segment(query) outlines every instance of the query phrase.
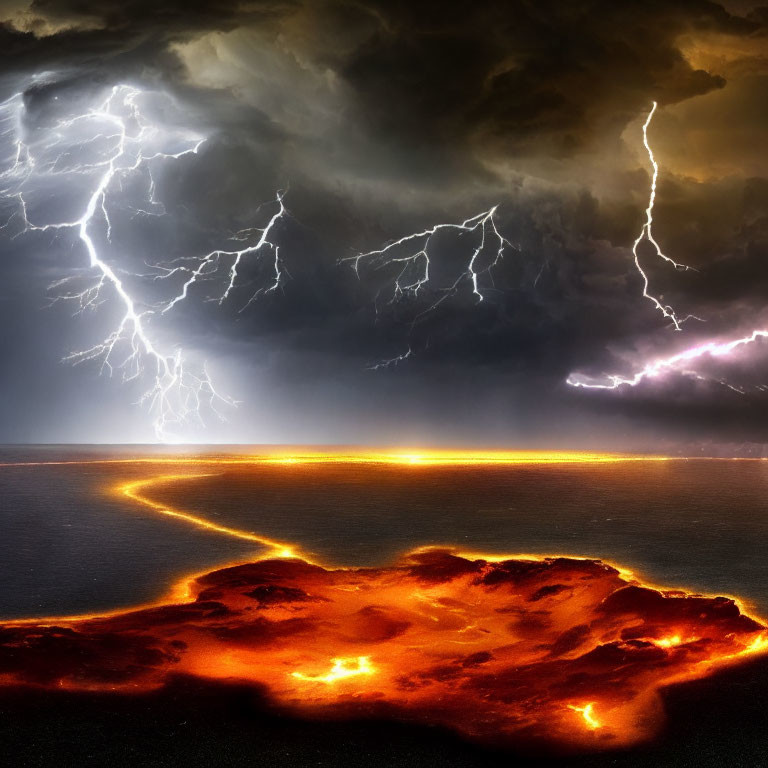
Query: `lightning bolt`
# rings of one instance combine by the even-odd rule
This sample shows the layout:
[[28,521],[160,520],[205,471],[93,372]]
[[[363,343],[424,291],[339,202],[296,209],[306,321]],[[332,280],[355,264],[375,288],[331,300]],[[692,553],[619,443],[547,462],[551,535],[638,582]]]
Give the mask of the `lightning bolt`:
[[403,353],[389,359],[383,360],[375,364],[373,364],[367,367],[368,370],[378,370],[396,366],[400,363],[410,358],[413,354],[412,346],[408,346],[408,349]]
[[[375,273],[390,272],[394,275],[388,278],[383,290],[388,296],[384,304],[392,305],[404,299],[414,300],[430,292],[427,306],[415,315],[410,324],[411,331],[416,324],[451,297],[456,296],[463,285],[469,286],[476,303],[484,302],[486,289],[481,285],[481,277],[486,276],[492,280],[494,268],[500,264],[508,249],[519,251],[497,228],[497,205],[457,223],[440,223],[390,242],[381,248],[343,258],[339,262],[350,264],[359,280],[363,268]],[[468,253],[457,276],[445,287],[434,287],[432,270],[436,247],[436,238],[445,233],[452,233],[473,238]],[[407,351],[394,357],[369,366],[369,371],[392,367],[413,356],[413,348],[409,343]],[[377,296],[376,311],[378,315],[379,305]]]
[[[110,191],[131,175],[143,169],[149,177],[148,198],[150,212],[162,214],[164,210],[155,199],[155,182],[152,173],[152,161],[175,160],[198,152],[205,138],[185,132],[177,136],[166,136],[143,115],[140,105],[144,92],[133,86],[115,85],[101,103],[72,118],[58,120],[43,139],[24,140],[25,107],[23,94],[16,93],[0,105],[0,130],[13,148],[13,161],[0,177],[4,199],[15,203],[15,209],[4,226],[8,230],[18,219],[22,227],[13,237],[32,232],[57,234],[74,231],[88,258],[88,266],[97,279],[83,290],[63,292],[53,300],[77,300],[80,310],[93,309],[105,301],[116,301],[123,313],[115,328],[99,343],[64,358],[74,364],[98,359],[101,371],[111,375],[118,370],[124,382],[148,378],[149,383],[139,400],[151,412],[157,439],[170,440],[173,427],[194,422],[202,423],[201,410],[204,405],[221,417],[217,406],[234,405],[234,401],[218,392],[204,364],[197,372],[186,367],[182,350],[163,352],[149,330],[149,320],[157,311],[141,307],[117,269],[107,261],[95,233],[98,227],[107,243],[111,243]],[[30,213],[27,190],[35,183],[50,183],[58,176],[67,179],[78,176],[96,179],[82,211],[65,221],[39,223]],[[184,148],[174,153],[152,147],[168,137],[184,143]],[[93,131],[86,140],[67,140],[74,128]],[[70,284],[75,278],[68,277],[53,284],[58,290]],[[89,149],[93,156],[90,162],[77,161],[78,156]]]
[[219,248],[200,256],[184,257],[160,264],[154,265],[159,274],[154,275],[154,280],[163,280],[179,275],[185,276],[179,293],[164,304],[160,310],[161,314],[165,314],[188,297],[190,288],[199,281],[213,279],[219,272],[223,263],[228,261],[230,265],[224,287],[218,296],[207,299],[216,301],[221,305],[227,300],[238,285],[239,270],[244,261],[249,258],[257,258],[268,252],[273,254],[271,283],[256,290],[239,311],[243,311],[262,295],[269,294],[281,288],[286,272],[279,253],[279,247],[274,240],[273,236],[280,222],[289,215],[284,203],[284,191],[278,191],[272,204],[274,209],[263,228],[256,227],[240,230],[232,235],[231,241],[252,241],[242,248]]
[[[381,248],[341,259],[342,263],[351,263],[359,279],[361,266],[367,266],[375,272],[392,266],[396,273],[391,283],[391,293],[388,303],[393,303],[405,297],[415,298],[431,283],[431,275],[433,239],[441,232],[457,232],[461,235],[470,234],[476,237],[465,267],[447,288],[438,289],[438,298],[418,315],[417,319],[432,311],[457,291],[462,283],[470,284],[477,302],[481,302],[486,298],[480,287],[480,276],[491,274],[493,269],[501,262],[507,248],[516,249],[509,240],[499,233],[495,219],[498,206],[494,206],[488,210],[466,219],[460,223],[442,223],[393,241]],[[483,256],[490,254],[486,264],[478,264]]]
[[[0,229],[15,238],[28,233],[75,233],[96,279],[84,288],[71,288],[80,277],[68,276],[54,283],[55,301],[74,301],[80,313],[110,301],[122,309],[116,326],[98,343],[64,358],[74,364],[99,360],[101,371],[111,376],[118,371],[123,381],[149,381],[138,401],[152,413],[155,435],[162,441],[170,438],[175,427],[193,422],[202,424],[202,410],[209,409],[221,417],[218,407],[235,405],[233,400],[217,391],[205,365],[190,370],[181,348],[166,351],[152,332],[151,321],[168,313],[188,298],[195,283],[223,278],[222,289],[208,299],[224,304],[238,287],[244,261],[269,256],[270,280],[252,294],[240,311],[262,296],[280,289],[287,274],[275,236],[288,215],[282,190],[262,208],[268,211],[264,225],[233,232],[226,247],[153,265],[152,280],[181,280],[175,296],[150,306],[137,300],[123,274],[103,253],[112,242],[111,199],[131,175],[147,175],[146,203],[134,209],[136,215],[165,216],[165,207],[158,197],[153,165],[197,154],[206,138],[187,131],[172,133],[163,131],[146,117],[140,105],[147,93],[133,86],[115,85],[101,103],[72,118],[58,120],[43,134],[37,130],[27,142],[25,126],[27,111],[23,93],[16,93],[0,104],[0,134],[6,169],[0,173],[0,196],[13,210]],[[508,250],[520,250],[498,231],[496,206],[456,223],[440,223],[390,242],[383,247],[340,260],[351,265],[359,279],[363,269],[386,274],[387,304],[427,295],[427,306],[414,316],[411,327],[467,285],[477,304],[487,297],[483,278],[491,278]],[[768,331],[754,330],[750,335],[725,342],[708,342],[650,362],[629,376],[611,374],[597,379],[574,373],[566,380],[570,386],[603,389],[632,386],[670,370],[701,377],[687,365],[704,356],[718,357],[768,336]],[[29,205],[28,192],[33,185],[65,181],[73,177],[87,179],[93,185],[80,212],[61,221],[39,222]],[[638,256],[641,244],[648,240],[657,256],[677,269],[691,269],[664,254],[652,231],[659,167],[648,140],[648,130],[658,105],[655,101],[643,125],[643,141],[653,170],[645,221],[632,247],[634,263],[643,281],[643,294],[679,331],[684,320],[649,292],[649,279]],[[445,286],[435,286],[432,273],[438,237],[452,233],[471,242],[457,276]],[[375,370],[396,365],[414,355],[410,344],[404,353],[370,367]],[[162,144],[173,139],[183,148],[168,152]],[[86,139],[71,140],[71,131],[90,131]]]
[[[345,258],[340,261],[351,264],[359,279],[363,267],[375,272],[393,271],[394,275],[388,282],[386,304],[393,304],[405,298],[415,299],[426,290],[432,281],[434,239],[439,233],[453,231],[460,235],[475,234],[476,240],[463,267],[455,281],[444,288],[437,288],[437,297],[414,317],[411,327],[457,293],[462,284],[470,285],[477,304],[486,298],[479,279],[484,275],[492,276],[492,271],[502,260],[507,248],[520,250],[499,232],[496,220],[498,205],[456,224],[442,223],[395,240],[380,248]],[[645,220],[632,246],[633,263],[642,281],[642,296],[650,301],[672,324],[676,330],[681,330],[684,322],[690,319],[701,320],[693,314],[680,318],[671,306],[665,304],[650,292],[650,280],[641,263],[640,248],[646,240],[652,247],[656,256],[676,269],[686,271],[693,268],[676,261],[665,253],[656,239],[653,230],[653,217],[659,172],[659,166],[648,139],[648,130],[658,106],[654,101],[642,127],[643,142],[652,170],[648,202],[645,212]],[[404,353],[370,366],[374,370],[395,366],[414,355],[410,344]],[[535,287],[541,275],[541,270],[534,281]]]
[[[713,380],[739,394],[745,394],[745,390],[724,380],[703,375],[690,365],[702,359],[726,357],[737,349],[748,346],[768,337],[768,330],[755,329],[746,335],[723,341],[712,340],[691,346],[674,354],[654,359],[646,363],[633,373],[627,375],[609,374],[594,378],[580,373],[573,373],[565,380],[570,386],[589,389],[614,390],[623,387],[635,387],[648,379],[656,379],[670,372],[700,380]],[[653,213],[659,169],[648,140],[648,129],[658,104],[654,102],[643,126],[643,141],[653,168],[650,196],[646,214],[646,220],[633,246],[633,252],[635,264],[643,279],[644,286],[643,295],[651,300],[664,315],[672,320],[676,330],[681,330],[682,323],[688,319],[701,319],[693,315],[678,319],[671,307],[662,305],[658,299],[648,293],[649,279],[639,263],[638,246],[646,238],[653,246],[657,255],[678,269],[692,269],[676,262],[663,253],[652,232]],[[757,386],[760,391],[764,391],[764,386]]]
[[653,232],[653,212],[656,196],[659,167],[648,139],[648,130],[657,108],[657,102],[654,101],[651,109],[642,127],[643,141],[652,169],[652,174],[649,198],[645,213],[645,220],[638,235],[633,244],[632,249],[634,264],[643,282],[643,297],[649,300],[665,317],[670,319],[675,329],[679,331],[683,323],[689,319],[701,319],[691,315],[680,319],[671,306],[662,304],[661,300],[649,292],[650,279],[640,263],[639,248],[644,241],[650,242],[656,255],[676,269],[686,271],[693,268],[677,262],[666,255],[655,238]]
[[[768,337],[768,330],[757,329],[745,336],[722,342],[711,341],[691,347],[671,356],[656,359],[646,364],[633,374],[626,376],[610,374],[600,378],[591,378],[581,374],[571,374],[567,380],[568,384],[575,387],[610,390],[626,386],[635,387],[648,378],[656,378],[665,373],[672,371],[702,379],[707,378],[688,368],[691,363],[702,358],[711,357],[715,358],[727,356],[738,348],[753,344]],[[736,391],[743,394],[743,391],[723,381],[718,382]]]

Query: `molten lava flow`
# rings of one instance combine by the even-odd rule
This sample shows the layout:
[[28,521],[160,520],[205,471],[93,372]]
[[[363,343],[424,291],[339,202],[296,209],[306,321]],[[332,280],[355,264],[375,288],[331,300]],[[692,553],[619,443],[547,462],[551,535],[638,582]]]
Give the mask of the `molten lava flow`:
[[766,649],[765,626],[741,612],[734,600],[660,591],[643,585],[602,561],[560,557],[471,559],[446,550],[423,549],[388,568],[328,569],[297,559],[279,558],[228,567],[186,581],[187,600],[99,617],[8,623],[0,628],[0,683],[58,689],[132,691],[161,687],[173,674],[244,681],[264,690],[279,708],[314,717],[385,716],[448,726],[476,740],[504,744],[537,743],[584,748],[620,747],[651,736],[660,723],[657,691],[664,685],[703,676],[719,665]]
[[[451,727],[472,739],[499,744],[540,744],[592,749],[624,746],[651,737],[661,723],[658,690],[667,685],[707,675],[717,667],[768,650],[767,627],[743,612],[735,599],[697,595],[645,585],[627,570],[599,560],[559,556],[462,554],[446,549],[418,549],[388,568],[330,569],[297,557],[298,546],[208,521],[147,496],[150,487],[208,475],[170,474],[124,483],[115,490],[147,509],[214,533],[251,541],[266,548],[267,558],[185,578],[162,603],[104,615],[24,620],[0,624],[0,685],[21,685],[55,689],[129,692],[160,688],[175,674],[242,681],[264,691],[280,709],[311,717],[390,717]],[[497,461],[491,457],[424,454],[366,455],[360,461]],[[194,459],[195,464],[286,462],[338,460],[342,458],[305,454],[236,459]]]

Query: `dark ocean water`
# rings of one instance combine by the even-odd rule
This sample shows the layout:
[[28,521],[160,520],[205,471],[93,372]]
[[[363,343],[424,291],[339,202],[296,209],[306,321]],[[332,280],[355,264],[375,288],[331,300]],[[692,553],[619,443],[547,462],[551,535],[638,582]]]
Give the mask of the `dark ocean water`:
[[[744,597],[762,616],[768,616],[768,461],[692,460],[595,465],[437,466],[301,465],[221,466],[210,468],[141,464],[88,464],[0,467],[0,618],[90,612],[132,605],[160,597],[179,576],[247,558],[260,550],[251,544],[201,530],[153,513],[112,491],[119,482],[166,473],[217,472],[213,477],[191,479],[151,491],[152,497],[216,522],[296,543],[318,561],[341,565],[382,565],[407,550],[425,544],[453,545],[462,550],[498,553],[558,553],[608,558],[636,570],[652,582]],[[10,448],[0,449],[1,462],[69,460],[119,457],[130,449]]]

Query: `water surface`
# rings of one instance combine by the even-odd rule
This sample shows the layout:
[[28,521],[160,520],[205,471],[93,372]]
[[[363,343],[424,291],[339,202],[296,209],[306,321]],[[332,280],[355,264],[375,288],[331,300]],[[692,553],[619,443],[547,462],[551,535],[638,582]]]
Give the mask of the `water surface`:
[[[186,480],[152,489],[150,496],[215,522],[296,543],[316,561],[341,565],[382,565],[415,546],[445,544],[467,551],[498,553],[559,553],[607,558],[631,567],[655,583],[742,596],[762,615],[768,615],[768,517],[765,500],[768,487],[768,461],[695,460],[685,461],[591,464],[484,466],[268,464],[204,467],[134,463],[0,467],[0,561],[3,571],[0,618],[100,611],[160,598],[180,575],[247,558],[262,551],[254,544],[207,532],[152,512],[113,491],[122,482],[161,474],[215,472],[213,476]],[[125,449],[5,448],[0,453],[0,461],[9,462],[121,458]]]

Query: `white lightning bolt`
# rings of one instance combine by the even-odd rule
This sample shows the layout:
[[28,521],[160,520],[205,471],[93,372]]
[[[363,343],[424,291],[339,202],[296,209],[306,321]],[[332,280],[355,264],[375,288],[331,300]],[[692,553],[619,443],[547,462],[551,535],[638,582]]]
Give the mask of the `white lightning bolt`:
[[272,237],[280,221],[287,217],[288,213],[284,203],[284,192],[278,191],[273,202],[274,210],[263,228],[253,227],[236,232],[230,239],[234,241],[253,241],[242,248],[216,249],[201,256],[185,257],[154,266],[159,273],[153,279],[167,279],[177,275],[185,276],[179,293],[164,304],[160,310],[161,314],[165,314],[188,297],[190,288],[199,280],[211,280],[218,274],[223,263],[228,261],[230,265],[223,290],[215,299],[221,305],[227,300],[237,285],[240,267],[246,258],[259,256],[270,251],[273,255],[271,284],[257,289],[240,310],[241,312],[260,296],[273,292],[282,286],[285,271],[280,259],[279,248]]
[[[721,358],[740,348],[768,338],[768,330],[756,329],[746,335],[723,341],[713,340],[691,346],[678,353],[653,359],[630,375],[611,374],[595,377],[573,372],[566,380],[570,386],[589,389],[612,390],[627,386],[635,387],[647,379],[654,379],[671,372],[700,380],[713,380],[739,394],[746,394],[744,389],[719,378],[712,379],[691,367],[692,363],[708,357]],[[652,232],[654,202],[659,169],[652,150],[648,142],[647,131],[658,104],[654,102],[643,126],[643,141],[653,168],[651,189],[645,222],[633,246],[634,262],[644,281],[644,296],[650,299],[663,314],[671,319],[676,329],[680,331],[682,322],[688,319],[700,319],[692,315],[679,319],[670,307],[662,305],[658,299],[648,294],[648,278],[639,263],[637,250],[640,243],[646,238],[653,246],[657,255],[678,269],[692,269],[674,261],[663,253]],[[763,391],[764,387],[758,385],[757,389]]]
[[[345,258],[341,261],[351,263],[358,277],[363,266],[375,272],[391,268],[396,272],[390,283],[388,305],[405,298],[416,298],[432,281],[431,269],[433,256],[430,249],[437,234],[446,231],[454,231],[460,234],[474,233],[477,239],[464,267],[454,282],[447,287],[437,291],[437,298],[415,316],[412,326],[451,296],[455,295],[462,283],[469,283],[478,303],[486,298],[480,287],[480,277],[485,274],[492,275],[492,271],[503,258],[506,248],[515,248],[498,230],[495,218],[498,205],[458,224],[443,223],[393,241],[381,248]],[[659,172],[659,167],[648,139],[648,130],[658,105],[654,101],[642,127],[643,141],[652,169],[650,192],[643,225],[632,246],[633,262],[643,282],[642,296],[651,301],[664,317],[669,318],[677,331],[687,319],[701,319],[691,315],[680,318],[671,306],[663,304],[661,300],[649,292],[650,280],[640,261],[640,246],[646,240],[653,248],[656,256],[679,270],[693,269],[676,261],[664,253],[653,233],[653,217]],[[368,367],[373,370],[393,366],[410,357],[414,352],[410,345],[406,352]],[[491,258],[478,267],[478,261],[486,251],[491,251]],[[535,287],[541,274],[541,270],[534,281]]]
[[[197,153],[205,138],[187,133],[179,137],[187,146],[176,153],[151,148],[162,138],[159,129],[146,120],[139,106],[142,91],[132,86],[116,85],[102,103],[71,119],[57,121],[45,138],[25,143],[23,127],[25,108],[22,94],[16,94],[0,105],[0,127],[3,137],[10,138],[15,149],[13,163],[0,177],[3,195],[16,203],[17,209],[4,226],[8,229],[17,218],[22,221],[22,230],[17,233],[74,231],[85,249],[90,267],[97,276],[96,283],[80,291],[62,294],[58,298],[78,300],[80,310],[92,308],[109,299],[117,301],[122,308],[122,316],[117,325],[101,342],[65,358],[75,364],[89,360],[100,360],[102,370],[111,374],[118,369],[125,381],[148,378],[150,383],[140,399],[154,416],[154,429],[159,440],[169,439],[172,426],[201,420],[201,408],[203,404],[217,413],[217,405],[234,405],[233,401],[217,391],[204,365],[197,373],[186,368],[180,348],[169,354],[160,350],[149,332],[147,322],[154,313],[153,309],[140,309],[122,278],[102,255],[93,233],[99,224],[108,243],[111,238],[108,195],[112,186],[140,168],[146,169],[150,179],[149,196],[150,207],[157,206],[151,162],[160,159],[167,160]],[[30,215],[26,194],[31,183],[51,181],[54,176],[95,176],[96,182],[82,211],[70,220],[37,224]],[[76,142],[76,147],[67,144],[67,133],[75,126],[93,129],[93,136]],[[77,162],[77,151],[92,149],[94,162]],[[69,283],[70,277],[53,285],[59,288]]]
[[632,251],[635,266],[643,281],[643,297],[651,301],[658,310],[662,312],[663,316],[670,319],[676,330],[681,330],[682,323],[689,319],[699,319],[692,315],[679,319],[671,306],[662,304],[659,298],[649,293],[649,279],[640,262],[639,249],[640,244],[646,240],[653,246],[656,255],[679,270],[689,270],[693,268],[677,262],[665,254],[656,240],[653,233],[653,216],[659,171],[659,167],[648,140],[648,129],[657,108],[655,100],[643,126],[643,143],[652,167],[652,177],[648,204],[645,212],[646,218],[638,235],[633,244]]
[[[382,248],[344,258],[341,262],[351,262],[358,278],[363,264],[375,271],[394,266],[397,272],[392,284],[391,304],[404,297],[416,297],[430,283],[431,251],[434,236],[441,232],[452,231],[462,234],[474,234],[477,239],[464,269],[450,286],[438,291],[439,297],[417,316],[422,316],[433,310],[449,297],[454,294],[462,282],[469,282],[477,302],[483,301],[485,297],[479,286],[480,275],[490,274],[503,258],[506,248],[516,249],[498,230],[495,218],[498,206],[494,206],[488,210],[469,218],[458,224],[450,223],[441,223],[391,242]],[[479,268],[478,260],[488,251],[492,252],[490,262]]]
[[409,346],[406,352],[389,359],[378,362],[380,363],[373,364],[367,367],[368,370],[378,370],[395,366],[404,361],[410,358],[413,354],[411,347]]
[[[752,344],[762,339],[768,338],[768,330],[754,330],[748,335],[723,342],[711,341],[691,347],[671,356],[656,359],[645,365],[635,373],[628,376],[610,374],[600,378],[592,378],[579,374],[572,374],[566,381],[572,386],[593,389],[617,389],[623,386],[636,386],[646,379],[658,377],[667,372],[673,371],[698,378],[706,378],[686,367],[692,362],[709,356],[715,358],[726,356],[738,348]],[[743,395],[743,390],[722,381],[718,382]]]
[[[489,209],[458,223],[441,223],[393,241],[381,248],[341,259],[341,263],[350,263],[359,279],[362,267],[377,272],[392,268],[396,274],[388,283],[389,298],[386,303],[392,305],[405,298],[416,299],[429,288],[434,299],[415,315],[411,323],[411,329],[424,317],[435,310],[450,297],[455,296],[463,284],[470,285],[477,304],[486,298],[479,279],[484,275],[492,278],[493,270],[503,259],[507,249],[518,250],[498,229],[496,219],[498,205]],[[436,256],[431,252],[435,247],[434,238],[440,233],[451,233],[474,238],[463,267],[454,281],[446,287],[436,288],[432,285],[432,261]],[[397,356],[370,366],[370,371],[392,367],[413,356],[413,350],[410,344],[407,351]]]

